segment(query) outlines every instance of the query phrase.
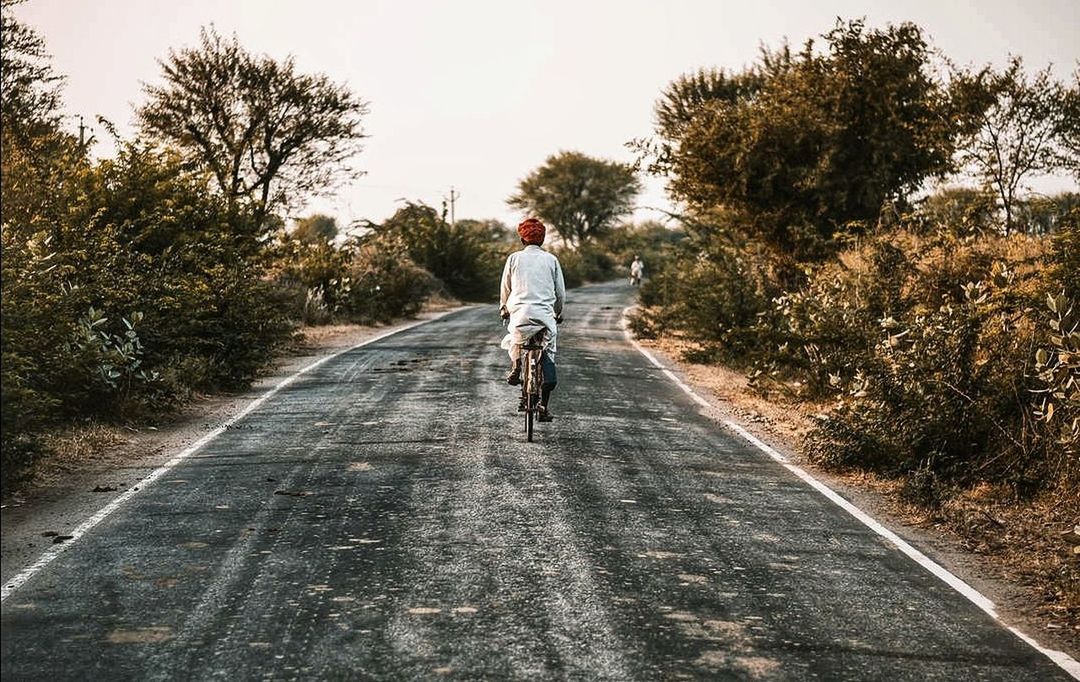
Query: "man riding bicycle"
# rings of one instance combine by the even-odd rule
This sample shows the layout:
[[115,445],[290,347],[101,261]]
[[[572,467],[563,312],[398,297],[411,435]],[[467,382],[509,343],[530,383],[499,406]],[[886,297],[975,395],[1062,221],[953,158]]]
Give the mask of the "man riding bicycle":
[[546,345],[542,360],[543,378],[538,419],[543,422],[552,421],[552,416],[548,407],[550,395],[557,383],[555,361],[557,325],[561,318],[565,296],[565,285],[560,263],[557,257],[541,248],[546,236],[546,227],[537,218],[528,218],[518,225],[518,232],[523,248],[509,256],[505,264],[501,282],[500,312],[507,325],[508,333],[500,345],[509,352],[513,367],[506,380],[509,385],[521,385],[521,346],[537,333],[544,330]]

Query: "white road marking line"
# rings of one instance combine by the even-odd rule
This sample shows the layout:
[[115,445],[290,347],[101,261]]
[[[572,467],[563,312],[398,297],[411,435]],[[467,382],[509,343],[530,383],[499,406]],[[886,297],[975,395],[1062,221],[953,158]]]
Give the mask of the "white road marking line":
[[37,561],[16,574],[0,590],[0,603],[6,600],[10,595],[72,546],[84,535],[137,494],[260,406],[275,394],[295,381],[298,377],[339,356],[361,347],[381,340],[393,335],[436,320],[462,309],[458,308],[440,313],[431,318],[410,323],[366,340],[310,363],[285,379],[251,402],[236,415],[202,437],[161,466],[150,473],[133,486],[81,523],[70,533],[71,538],[60,544],[56,544],[39,557]]
[[[772,458],[835,504],[843,509],[878,535],[886,539],[899,550],[970,601],[1023,641],[1044,655],[1076,679],[1080,681],[1080,663],[1064,652],[1045,648],[1035,640],[1018,629],[1005,623],[997,613],[995,604],[980,592],[912,546],[866,513],[800,467],[790,463],[786,457],[735,422],[723,418],[724,425]],[[643,355],[700,405],[712,408],[712,404],[699,395],[638,342],[631,333],[626,315],[635,306],[631,306],[623,310],[622,325],[626,339]]]

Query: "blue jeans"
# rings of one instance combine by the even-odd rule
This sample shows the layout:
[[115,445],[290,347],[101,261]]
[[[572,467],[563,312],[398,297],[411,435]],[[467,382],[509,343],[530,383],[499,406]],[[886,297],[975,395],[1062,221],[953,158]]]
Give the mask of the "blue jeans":
[[556,366],[554,361],[553,354],[546,351],[542,355],[541,364],[543,380],[542,387],[549,390],[554,389],[557,384],[557,377]]

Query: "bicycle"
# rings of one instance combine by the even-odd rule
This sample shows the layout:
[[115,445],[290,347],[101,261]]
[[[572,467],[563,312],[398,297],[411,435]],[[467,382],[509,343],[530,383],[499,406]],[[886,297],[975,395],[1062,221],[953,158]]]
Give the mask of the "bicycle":
[[521,361],[522,375],[520,408],[524,410],[525,424],[525,430],[527,442],[533,442],[534,423],[540,410],[543,379],[543,369],[542,365],[545,342],[546,330],[541,330],[528,339],[521,347],[522,353]]

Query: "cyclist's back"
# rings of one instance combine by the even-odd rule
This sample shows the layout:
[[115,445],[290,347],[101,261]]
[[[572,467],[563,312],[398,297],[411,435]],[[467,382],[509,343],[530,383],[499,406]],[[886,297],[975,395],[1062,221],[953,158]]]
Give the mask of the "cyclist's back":
[[556,304],[561,308],[561,300],[566,293],[557,291],[557,279],[561,285],[561,269],[557,257],[543,249],[538,245],[527,245],[521,250],[510,255],[505,266],[503,286],[507,291],[503,304],[510,310],[527,308],[534,312],[553,319],[557,315]]

